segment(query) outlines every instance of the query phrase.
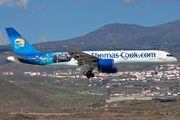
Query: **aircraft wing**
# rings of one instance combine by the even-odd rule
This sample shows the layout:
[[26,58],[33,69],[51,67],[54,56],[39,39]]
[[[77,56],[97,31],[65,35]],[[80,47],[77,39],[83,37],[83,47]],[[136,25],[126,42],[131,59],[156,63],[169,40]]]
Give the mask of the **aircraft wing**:
[[6,54],[10,56],[12,56],[18,59],[28,60],[28,59],[22,56],[17,55],[13,53],[7,52],[3,52]]
[[68,50],[68,54],[72,56],[70,57],[72,57],[76,60],[78,61],[78,66],[85,64],[91,65],[90,64],[92,65],[94,60],[95,61],[96,61],[100,59],[100,58],[90,55],[85,53],[71,48],[67,46],[62,46]]

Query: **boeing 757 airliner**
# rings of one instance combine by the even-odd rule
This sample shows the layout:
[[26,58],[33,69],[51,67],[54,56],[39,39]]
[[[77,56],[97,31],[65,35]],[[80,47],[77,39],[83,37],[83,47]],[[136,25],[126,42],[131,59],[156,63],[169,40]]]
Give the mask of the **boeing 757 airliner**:
[[97,68],[99,72],[108,73],[115,73],[118,71],[118,67],[113,65],[128,64],[155,64],[155,65],[171,63],[176,63],[177,61],[178,60],[169,53],[164,51],[154,50],[132,50],[124,51],[126,50],[114,51],[79,51],[74,49],[67,46],[63,46],[69,51],[65,52],[40,52],[38,51],[31,45],[13,28],[6,28],[7,33],[14,51],[14,53],[6,52],[4,53],[8,55],[7,60],[23,63],[36,65],[43,66],[52,66],[56,67],[61,66],[86,66],[88,71],[84,71],[83,74],[87,76],[87,78],[94,77],[93,71],[97,66]]

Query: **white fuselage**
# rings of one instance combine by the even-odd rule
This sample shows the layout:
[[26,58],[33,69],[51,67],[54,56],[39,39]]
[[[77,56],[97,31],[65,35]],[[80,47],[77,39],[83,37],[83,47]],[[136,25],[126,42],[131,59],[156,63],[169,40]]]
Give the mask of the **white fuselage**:
[[135,63],[143,64],[141,63],[150,64],[164,64],[177,62],[177,59],[174,57],[169,53],[164,51],[154,50],[129,50],[125,51],[121,50],[123,51],[84,51],[85,53],[104,59],[114,59],[114,63],[117,64],[137,64]]
[[[152,64],[159,65],[161,64],[176,63],[177,61],[178,60],[169,53],[164,51],[154,50],[122,50],[120,51],[82,51],[85,53],[90,55],[95,56],[102,59],[114,59],[114,63],[115,65],[120,64]],[[51,64],[47,64],[47,66],[78,66],[76,60],[72,58],[71,60],[67,62],[55,63]]]

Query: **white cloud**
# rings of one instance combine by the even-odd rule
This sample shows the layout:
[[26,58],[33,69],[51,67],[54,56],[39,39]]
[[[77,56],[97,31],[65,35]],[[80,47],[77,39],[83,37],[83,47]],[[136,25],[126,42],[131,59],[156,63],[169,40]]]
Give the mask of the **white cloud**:
[[45,9],[46,7],[45,8],[46,3],[44,3],[38,7],[37,10],[39,11]]
[[27,7],[29,0],[0,0],[0,6],[4,6],[2,5],[10,7],[17,6],[24,8],[22,9],[27,9]]
[[10,43],[9,39],[8,39],[7,35],[3,34],[0,30],[0,45],[6,45]]
[[49,41],[49,37],[48,39],[47,34],[48,33],[44,34],[39,37],[39,41],[42,42]]
[[21,1],[17,2],[17,6],[21,6],[26,9],[27,9],[27,7],[29,0],[19,0]]
[[0,0],[0,6],[3,5],[8,5],[6,6],[10,7],[14,5],[8,0]]

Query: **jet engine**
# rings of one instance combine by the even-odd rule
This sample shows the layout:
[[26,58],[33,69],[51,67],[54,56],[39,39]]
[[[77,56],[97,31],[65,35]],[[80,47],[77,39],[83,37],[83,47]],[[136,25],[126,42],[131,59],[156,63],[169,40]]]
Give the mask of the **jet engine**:
[[114,60],[112,59],[102,59],[98,60],[98,61],[94,63],[94,66],[100,68],[112,68],[114,65]]
[[118,72],[118,68],[119,67],[115,66],[111,68],[98,68],[98,72],[107,73],[117,73]]

